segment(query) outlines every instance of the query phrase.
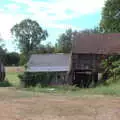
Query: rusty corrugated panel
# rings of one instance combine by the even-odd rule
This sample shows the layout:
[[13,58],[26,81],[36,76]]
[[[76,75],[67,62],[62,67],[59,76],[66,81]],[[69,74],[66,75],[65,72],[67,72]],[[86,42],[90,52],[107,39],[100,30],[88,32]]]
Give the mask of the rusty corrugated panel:
[[120,33],[109,33],[107,34],[89,34],[83,35],[81,34],[74,36],[74,38],[72,50],[73,53],[86,54],[90,53],[95,54],[114,54],[112,53],[120,54]]

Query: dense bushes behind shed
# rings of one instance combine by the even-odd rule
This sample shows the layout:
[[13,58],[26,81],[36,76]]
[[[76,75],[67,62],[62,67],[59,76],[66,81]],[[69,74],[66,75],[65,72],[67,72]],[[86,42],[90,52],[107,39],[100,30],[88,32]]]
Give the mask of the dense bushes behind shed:
[[33,87],[37,85],[38,84],[42,85],[41,86],[41,87],[45,87],[48,86],[55,77],[55,73],[34,73],[26,72],[24,73],[19,75],[18,77],[19,77],[21,82],[24,87],[28,87],[33,86]]

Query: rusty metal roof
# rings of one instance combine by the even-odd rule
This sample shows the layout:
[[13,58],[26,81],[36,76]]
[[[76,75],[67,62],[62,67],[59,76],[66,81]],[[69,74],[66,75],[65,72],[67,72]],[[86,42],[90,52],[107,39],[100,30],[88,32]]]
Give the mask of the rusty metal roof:
[[72,49],[72,53],[89,54],[87,53],[91,54],[89,53],[94,54],[120,54],[120,33],[108,33],[106,34],[85,34],[83,35],[81,34],[74,36],[73,44]]

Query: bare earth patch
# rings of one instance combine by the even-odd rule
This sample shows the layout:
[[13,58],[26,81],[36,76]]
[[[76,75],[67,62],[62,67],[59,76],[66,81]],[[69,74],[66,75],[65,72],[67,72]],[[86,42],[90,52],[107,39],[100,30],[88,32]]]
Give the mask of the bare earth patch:
[[107,97],[101,96],[96,96],[86,97],[88,96],[82,97],[73,97],[61,96],[45,94],[33,95],[28,93],[24,93],[24,91],[15,91],[15,89],[9,88],[0,88],[0,119],[3,120],[119,120],[120,118],[120,98],[118,97],[111,97],[105,96]]

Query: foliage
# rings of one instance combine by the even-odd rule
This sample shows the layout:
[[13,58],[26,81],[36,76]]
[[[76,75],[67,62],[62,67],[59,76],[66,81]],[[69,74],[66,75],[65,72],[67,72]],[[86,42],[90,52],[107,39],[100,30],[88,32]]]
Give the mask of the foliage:
[[19,65],[23,65],[22,66],[26,64],[27,62],[27,57],[22,53],[21,52],[20,57]]
[[[120,32],[120,1],[118,0],[107,0],[105,3],[105,5],[102,12],[102,18],[100,23],[100,27],[101,31],[106,33],[110,33],[115,32],[113,33]],[[108,59],[103,61],[103,65],[105,69],[104,73],[102,74],[106,74],[106,71],[109,75],[110,78],[112,76],[115,82],[115,80],[117,75],[120,74],[120,57],[117,55],[112,56],[108,57]]]
[[107,74],[107,78],[106,78],[105,77],[105,81],[102,81],[103,82],[107,83],[106,82],[107,79],[108,82],[109,79],[108,78],[113,77],[113,79],[114,83],[116,79],[116,75],[117,77],[120,73],[120,56],[118,55],[113,55],[115,56],[110,56],[106,59],[102,61],[102,65],[104,69],[103,75],[103,79],[104,80],[104,78]]
[[37,84],[41,84],[42,87],[48,86],[50,83],[52,79],[55,74],[53,73],[48,73],[50,74],[46,73],[32,73],[26,72],[24,73],[19,75],[18,77],[20,78],[21,82],[24,86],[25,87],[36,86]]
[[100,27],[103,32],[120,32],[120,0],[107,0],[105,3],[105,5],[102,12],[102,18],[100,23]]
[[[94,95],[108,95],[112,96],[110,95],[120,96],[120,77],[117,77],[117,78],[116,82],[111,82],[106,86],[107,85],[103,85],[103,84],[95,88],[83,89],[84,88],[80,89],[82,88],[77,88],[74,86],[64,85],[66,86],[56,86],[52,87],[48,86],[49,87],[43,87],[39,84],[34,87],[31,87],[27,88],[26,90],[32,91],[37,92],[48,93],[52,94],[53,93],[65,95],[76,96],[82,96],[83,94],[83,96],[87,95],[85,96]],[[16,86],[17,83],[17,87],[20,83],[18,82],[19,80],[17,77],[18,73],[7,73],[9,83],[15,86]],[[107,81],[109,82],[109,81],[113,81],[113,78],[111,78]],[[24,92],[25,91],[22,91],[22,95]],[[19,89],[21,89],[20,87]],[[26,89],[23,89],[24,90]]]
[[101,33],[100,28],[98,27],[96,27],[92,29],[86,29],[79,32],[81,34],[93,34],[96,33],[94,34]]
[[5,63],[6,53],[6,49],[5,49],[1,47],[0,48],[0,62],[1,60],[4,64]]
[[5,45],[2,38],[0,36],[0,60],[4,63],[5,63],[5,59],[7,50],[4,48]]
[[19,54],[15,52],[10,52],[12,53],[6,53],[5,61],[5,65],[10,66],[15,65],[13,66],[18,66],[19,64],[20,58]]
[[9,81],[2,81],[4,82],[0,82],[0,87],[8,87],[12,86]]
[[20,22],[20,23],[13,26],[11,30],[12,33],[15,37],[15,41],[16,41],[21,52],[28,56],[30,51],[32,51],[38,49],[40,46],[41,41],[46,39],[46,38],[48,35],[47,31],[44,31],[39,25],[36,21],[33,21],[29,19],[26,19]]
[[95,88],[84,89],[78,88],[74,86],[68,86],[70,85],[66,86],[62,86],[50,87],[44,87],[44,88],[39,85],[35,87],[31,87],[26,89],[26,90],[31,91],[38,92],[47,93],[56,94],[54,93],[58,94],[74,96],[85,96],[89,97],[90,94],[90,96],[93,95],[98,95],[96,96],[101,95],[105,95],[116,96],[120,96],[120,91],[119,93],[120,89],[120,86],[119,88],[120,84],[120,77],[119,77],[116,83],[113,83],[106,86],[107,85],[102,85]]
[[45,53],[54,53],[55,51],[55,47],[53,46],[52,45],[50,42],[46,44],[45,47]]
[[40,54],[43,53],[41,54],[46,53],[54,53],[55,51],[54,45],[53,47],[52,44],[50,42],[45,45],[43,45],[41,44],[39,49],[37,50],[31,51],[30,54]]
[[66,30],[66,32],[60,35],[58,39],[57,40],[56,47],[55,45],[56,49],[56,52],[69,53],[70,53],[72,46],[72,33],[73,33],[71,29],[67,29],[69,30]]

